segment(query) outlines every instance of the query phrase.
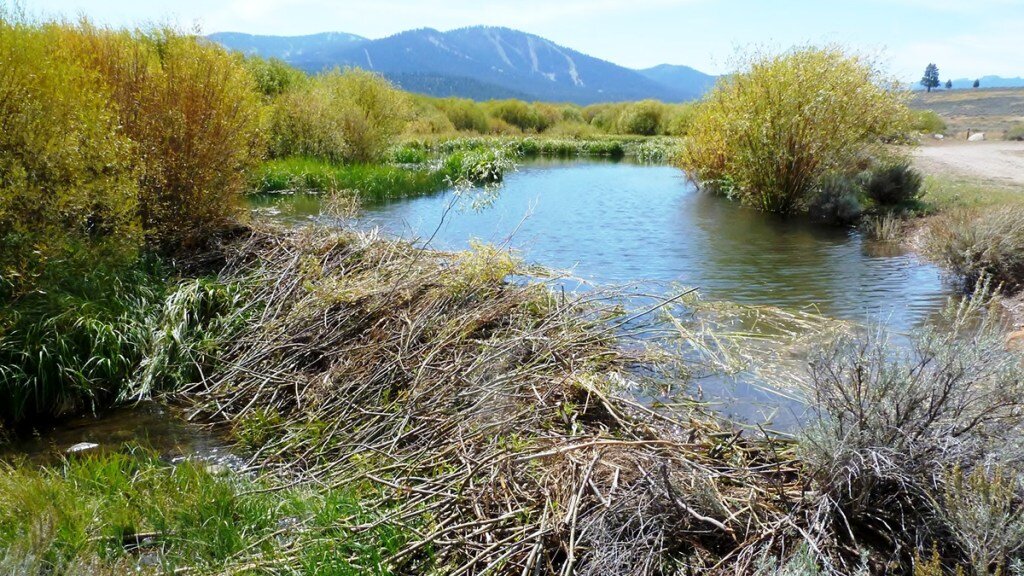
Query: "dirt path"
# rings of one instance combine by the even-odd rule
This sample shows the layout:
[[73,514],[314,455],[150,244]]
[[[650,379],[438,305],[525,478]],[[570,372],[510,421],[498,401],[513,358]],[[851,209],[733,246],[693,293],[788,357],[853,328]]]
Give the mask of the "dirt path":
[[1024,142],[1000,141],[978,142],[960,142],[927,143],[914,151],[915,161],[920,169],[927,173],[953,173],[1009,185],[1024,186]]

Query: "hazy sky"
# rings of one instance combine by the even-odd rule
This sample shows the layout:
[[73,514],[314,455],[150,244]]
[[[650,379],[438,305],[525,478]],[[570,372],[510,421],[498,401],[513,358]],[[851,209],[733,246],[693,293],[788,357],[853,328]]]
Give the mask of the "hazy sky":
[[1024,76],[1024,0],[535,0],[505,1],[483,0],[422,1],[404,0],[188,0],[166,1],[126,0],[32,0],[24,4],[32,13],[71,16],[83,13],[104,24],[127,25],[158,22],[200,27],[203,32],[228,31],[288,35],[340,30],[376,39],[407,29],[429,27],[444,30],[478,24],[506,26],[537,34],[574,49],[630,67],[645,67],[661,63],[686,64],[711,73],[727,72],[737,50],[756,46],[779,50],[796,44],[838,42],[881,57],[891,72],[906,80],[919,79],[927,62],[937,62],[943,79],[986,75]]

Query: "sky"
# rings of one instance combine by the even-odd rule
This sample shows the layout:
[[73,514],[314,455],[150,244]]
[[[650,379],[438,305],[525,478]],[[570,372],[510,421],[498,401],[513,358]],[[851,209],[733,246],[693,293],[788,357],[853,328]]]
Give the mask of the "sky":
[[532,33],[581,52],[636,69],[663,63],[684,64],[714,74],[729,72],[739,53],[755,49],[778,51],[795,45],[839,43],[878,58],[890,73],[905,81],[917,81],[930,61],[938,65],[942,79],[979,77],[985,75],[1024,76],[1024,0],[448,0],[174,0],[22,0],[22,6],[34,15],[87,16],[100,23],[118,26],[170,23],[204,32],[231,31],[259,34],[296,35],[328,31],[346,32],[379,39],[404,30],[427,27],[445,30],[474,25],[506,26]]

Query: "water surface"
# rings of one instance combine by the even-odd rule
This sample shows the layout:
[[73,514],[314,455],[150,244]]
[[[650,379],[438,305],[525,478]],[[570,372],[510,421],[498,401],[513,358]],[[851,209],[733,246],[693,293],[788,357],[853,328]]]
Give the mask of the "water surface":
[[[450,192],[365,207],[362,222],[409,239],[428,240],[437,249],[463,249],[474,239],[518,249],[527,261],[566,271],[575,279],[562,282],[569,288],[631,284],[637,291],[669,293],[680,285],[697,287],[705,299],[813,310],[831,317],[857,321],[881,319],[898,331],[919,325],[943,305],[949,293],[939,269],[902,250],[868,241],[857,230],[815,225],[798,218],[784,219],[760,213],[715,196],[699,192],[677,168],[596,161],[541,161],[530,163],[510,175],[490,205],[477,211]],[[286,200],[291,216],[305,217],[319,213],[316,199],[298,197]]]

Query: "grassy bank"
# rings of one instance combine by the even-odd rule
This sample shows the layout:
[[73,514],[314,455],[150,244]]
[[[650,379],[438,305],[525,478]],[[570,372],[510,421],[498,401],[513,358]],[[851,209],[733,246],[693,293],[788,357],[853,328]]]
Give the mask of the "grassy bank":
[[[54,468],[34,469],[28,466],[0,464],[0,570],[7,574],[77,574],[112,575],[136,572],[170,574],[182,571],[272,573],[289,564],[304,574],[386,574],[385,558],[415,538],[415,531],[395,527],[384,517],[363,510],[362,502],[380,496],[370,485],[335,488],[277,488],[197,460],[170,465],[140,448],[126,448],[123,452],[72,457]],[[375,525],[367,529],[356,529],[357,525]]]
[[484,185],[500,182],[506,173],[515,169],[517,163],[535,158],[600,158],[619,159],[627,157],[640,162],[661,163],[668,161],[678,149],[679,141],[675,139],[637,137],[629,138],[555,139],[539,137],[473,137],[411,140],[390,149],[382,161],[369,164],[348,164],[310,157],[293,157],[266,160],[253,174],[249,188],[260,193],[270,193],[300,191],[351,191],[364,200],[372,202],[421,195],[442,190],[457,184]]

